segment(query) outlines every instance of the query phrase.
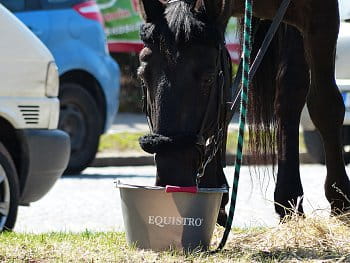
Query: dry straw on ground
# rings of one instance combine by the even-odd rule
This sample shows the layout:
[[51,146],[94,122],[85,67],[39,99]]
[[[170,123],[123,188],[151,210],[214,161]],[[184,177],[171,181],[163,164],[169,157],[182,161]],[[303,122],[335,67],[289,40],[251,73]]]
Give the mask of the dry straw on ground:
[[[224,250],[214,254],[198,250],[188,254],[177,251],[154,252],[149,250],[141,250],[128,247],[125,238],[125,234],[116,232],[93,233],[87,231],[83,233],[52,233],[42,234],[8,233],[0,234],[0,262],[129,262],[189,262],[194,263],[211,262],[216,263],[225,262],[350,262],[350,220],[345,217],[335,218],[309,216],[304,219],[298,216],[294,216],[288,221],[275,227],[263,228],[234,229]],[[214,232],[212,251],[216,248],[222,236],[223,228],[218,226]]]
[[[272,228],[260,228],[241,230],[235,230],[226,246],[226,250],[230,250],[242,255],[243,257],[252,261],[299,261],[306,262],[315,260],[321,262],[331,261],[334,262],[350,262],[350,215],[345,216],[325,218],[324,217],[312,216],[305,218],[298,216],[292,216],[289,220],[284,223]],[[215,233],[220,237],[221,233]]]

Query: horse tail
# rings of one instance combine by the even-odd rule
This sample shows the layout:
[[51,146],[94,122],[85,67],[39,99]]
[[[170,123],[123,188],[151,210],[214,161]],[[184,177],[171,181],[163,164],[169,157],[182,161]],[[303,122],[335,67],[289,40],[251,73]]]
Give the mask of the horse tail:
[[[248,113],[247,117],[248,125],[248,135],[249,139],[248,148],[248,152],[252,157],[251,162],[263,164],[275,164],[277,160],[278,144],[278,129],[280,116],[276,106],[278,96],[281,91],[281,87],[279,79],[283,72],[282,53],[282,49],[285,48],[284,43],[284,36],[288,26],[281,25],[277,31],[263,60],[251,83],[248,96]],[[258,52],[270,26],[271,22],[262,20],[255,31],[254,40],[252,47],[252,58],[254,58]],[[257,26],[257,21],[255,21],[254,26]]]

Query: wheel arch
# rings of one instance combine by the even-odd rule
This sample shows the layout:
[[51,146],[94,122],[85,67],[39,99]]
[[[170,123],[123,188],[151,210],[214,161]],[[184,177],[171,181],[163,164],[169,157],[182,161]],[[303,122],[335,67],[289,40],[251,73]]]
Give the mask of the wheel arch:
[[[93,75],[88,72],[81,70],[74,70],[66,72],[60,76],[60,83],[68,83],[70,82],[80,84],[83,88],[87,90],[91,96],[95,99],[96,104],[100,113],[102,122],[102,127],[105,127],[106,121],[106,98],[104,93],[99,82],[98,81]],[[103,130],[102,128],[101,133],[102,135]]]
[[20,196],[22,193],[26,182],[26,178],[28,174],[29,162],[27,155],[28,151],[26,144],[23,138],[20,130],[16,130],[5,118],[0,117],[0,140],[11,156],[15,165],[16,170],[20,187]]

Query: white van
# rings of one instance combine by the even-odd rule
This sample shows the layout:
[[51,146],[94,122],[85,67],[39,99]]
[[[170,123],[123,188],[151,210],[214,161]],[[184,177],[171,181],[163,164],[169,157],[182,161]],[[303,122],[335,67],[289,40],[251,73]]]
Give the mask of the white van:
[[18,205],[27,205],[38,200],[46,194],[63,172],[67,165],[69,158],[70,148],[69,135],[57,129],[59,113],[58,86],[58,74],[56,65],[50,52],[33,33],[5,8],[0,4],[0,97],[0,231],[13,228],[16,220]]

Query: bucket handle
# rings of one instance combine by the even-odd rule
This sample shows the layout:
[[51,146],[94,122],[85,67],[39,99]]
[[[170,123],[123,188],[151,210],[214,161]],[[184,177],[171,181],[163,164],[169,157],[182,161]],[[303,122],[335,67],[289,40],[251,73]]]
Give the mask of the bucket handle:
[[196,186],[183,187],[177,186],[167,185],[165,191],[167,193],[180,192],[193,193],[197,193],[198,191],[198,187]]

